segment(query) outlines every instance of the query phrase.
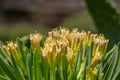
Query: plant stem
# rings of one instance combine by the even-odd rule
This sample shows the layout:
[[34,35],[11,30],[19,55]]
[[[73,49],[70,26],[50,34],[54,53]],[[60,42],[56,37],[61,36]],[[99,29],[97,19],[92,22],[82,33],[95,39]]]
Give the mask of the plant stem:
[[54,68],[51,68],[50,71],[50,80],[56,80],[54,72]]

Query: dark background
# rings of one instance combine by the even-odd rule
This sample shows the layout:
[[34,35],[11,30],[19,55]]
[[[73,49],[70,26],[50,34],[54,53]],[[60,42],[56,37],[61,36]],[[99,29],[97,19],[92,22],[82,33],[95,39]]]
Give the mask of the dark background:
[[[87,9],[86,4],[84,1],[85,0],[0,0],[0,40],[2,40],[4,42],[10,40],[16,40],[14,39],[18,36],[20,37],[24,35],[28,35],[30,33],[37,31],[43,34],[45,34],[49,31],[54,27],[61,27],[59,26],[66,27],[71,27],[69,28],[77,27],[81,30],[89,30],[93,32],[98,32],[98,30],[96,26],[94,24],[93,20],[88,11],[88,7]],[[118,11],[120,8],[120,0],[115,0],[117,9]]]

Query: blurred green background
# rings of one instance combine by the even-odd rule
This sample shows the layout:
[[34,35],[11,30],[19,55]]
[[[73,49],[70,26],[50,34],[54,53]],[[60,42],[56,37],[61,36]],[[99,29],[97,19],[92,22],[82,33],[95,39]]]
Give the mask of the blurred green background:
[[118,41],[120,40],[119,34],[120,32],[119,12],[120,6],[120,1],[118,0],[16,0],[0,0],[0,41],[1,39],[4,43],[5,42],[9,40],[15,40],[18,35],[20,37],[24,35],[30,35],[28,34],[32,33],[36,31],[39,32],[43,34],[47,34],[47,32],[51,30],[54,27],[68,27],[70,28],[77,27],[81,30],[91,31],[94,33],[104,33],[107,38],[111,40],[111,45],[112,45],[119,42]]

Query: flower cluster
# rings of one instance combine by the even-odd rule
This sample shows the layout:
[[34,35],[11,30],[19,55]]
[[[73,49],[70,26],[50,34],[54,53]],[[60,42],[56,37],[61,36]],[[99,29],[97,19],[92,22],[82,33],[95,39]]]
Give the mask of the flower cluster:
[[39,48],[40,46],[40,42],[42,38],[42,35],[36,32],[35,34],[30,34],[30,41],[33,48]]
[[6,53],[10,60],[11,57],[12,55],[15,61],[20,67],[24,72],[26,75],[26,71],[22,58],[22,56],[17,43],[13,43],[13,41],[9,41],[8,43],[7,41],[7,45],[5,45],[4,44],[3,49]]
[[[16,43],[13,43],[13,41],[10,41],[7,43],[7,45],[4,45],[3,48],[7,54],[10,57],[11,54],[12,54],[15,59],[19,59],[21,56],[19,49],[18,49],[18,45]],[[12,53],[10,54],[10,53]]]
[[76,28],[70,30],[67,28],[62,28],[54,28],[52,31],[48,32],[48,35],[43,35],[39,33],[36,32],[29,35],[30,36],[25,36],[21,38],[18,37],[15,42],[11,41],[8,41],[6,46],[0,40],[0,80],[114,80],[119,79],[120,73],[120,69],[119,71],[120,65],[119,66],[120,56],[120,43],[117,44],[119,45],[116,45],[110,50],[107,49],[108,40],[105,38],[103,34],[94,34],[89,31],[88,32],[82,31],[80,31]]
[[91,32],[89,31],[87,32],[83,31],[79,32],[77,28],[74,28],[71,32],[69,29],[65,28],[58,29],[57,28],[53,29],[50,33],[49,31],[48,36],[45,41],[44,48],[42,50],[42,54],[45,59],[50,63],[48,64],[56,64],[57,59],[60,54],[66,55],[66,56],[68,60],[68,62],[72,63],[73,62],[75,57],[77,56],[78,52],[80,49],[80,47],[83,47],[84,50],[86,50],[86,48],[88,45],[89,47],[91,43],[94,43],[94,47],[93,49],[92,56],[91,65],[96,64],[101,59],[104,52],[105,47],[108,42],[108,40],[104,38],[105,37],[101,34],[99,35],[95,34],[91,34]]
[[[27,74],[24,60],[27,59],[26,61],[29,61],[29,59],[33,59],[31,66],[34,66],[33,72],[37,72],[35,68],[36,67],[38,71],[43,71],[41,70],[43,69],[39,70],[41,63],[43,65],[42,66],[46,64],[46,62],[48,66],[48,71],[50,67],[50,78],[51,80],[55,80],[55,69],[57,69],[60,71],[59,75],[60,75],[62,80],[64,80],[62,71],[65,71],[65,68],[68,76],[68,80],[72,80],[73,79],[72,76],[74,76],[74,72],[76,68],[77,70],[78,70],[76,76],[77,76],[76,80],[82,79],[80,78],[84,76],[83,72],[86,68],[86,79],[89,80],[96,80],[98,74],[98,70],[97,66],[100,62],[101,61],[105,51],[106,45],[107,47],[108,40],[106,39],[105,38],[103,34],[92,34],[89,30],[88,32],[82,31],[78,31],[77,27],[72,30],[67,29],[69,28],[64,28],[58,29],[56,28],[49,32],[47,37],[44,40],[42,35],[38,33],[30,34],[30,35],[29,39],[31,44],[31,48],[30,49],[26,49],[26,51],[20,52],[20,48],[19,48],[17,43],[13,43],[12,41],[8,42],[8,44],[4,46],[3,45],[3,50],[6,52],[7,56],[11,58],[12,55],[16,62],[24,72],[26,74]],[[91,65],[87,66],[85,65],[86,63],[87,54],[89,54],[90,54],[89,59],[90,57],[89,64]],[[77,59],[82,61],[81,62],[80,64],[77,64],[79,68],[77,68],[75,67],[77,62]],[[78,55],[81,50],[82,50],[81,55],[83,56],[79,57],[82,59],[78,59]],[[89,52],[87,53],[87,48],[89,47],[92,46],[91,48],[91,52]],[[101,78],[99,79],[102,79],[103,73],[100,73]],[[42,40],[44,46],[41,46]],[[40,74],[41,76],[41,80],[42,78],[42,74]],[[45,71],[47,68],[47,67],[44,69]],[[27,48],[25,45],[23,46]],[[31,53],[35,53],[36,54],[33,54]],[[65,64],[66,68],[64,66]],[[38,77],[40,76],[38,75],[37,75]],[[41,62],[42,61],[43,61],[45,62]],[[30,55],[32,56],[29,56]],[[36,61],[38,62],[35,62]]]
[[100,36],[96,36],[96,38],[94,40],[94,45],[92,57],[93,57],[91,61],[91,65],[94,65],[98,63],[101,59],[105,50],[105,48],[108,42],[108,39],[107,41],[103,35],[98,35]]

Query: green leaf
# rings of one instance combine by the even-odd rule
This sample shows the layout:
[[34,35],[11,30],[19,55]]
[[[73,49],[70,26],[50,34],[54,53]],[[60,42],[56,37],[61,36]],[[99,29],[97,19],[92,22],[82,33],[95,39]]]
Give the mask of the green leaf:
[[[62,80],[60,76],[58,68],[56,66],[55,70],[55,74],[56,80]],[[47,80],[49,79],[44,79]],[[67,76],[68,76],[68,75],[67,74]],[[67,78],[67,80],[68,80],[68,79]]]
[[11,53],[11,58],[12,62],[15,75],[17,80],[25,80],[22,70],[17,66],[17,62],[15,62],[15,59],[14,59],[12,54]]
[[11,80],[2,75],[0,75],[0,80]]
[[115,51],[117,46],[115,45],[111,50],[104,54],[103,58],[102,59],[102,63],[103,67],[102,71],[105,72],[106,72],[110,63],[112,57]]
[[85,56],[85,64],[84,62],[85,66],[84,67],[82,80],[86,80],[86,72],[87,62],[87,58]]
[[[45,60],[45,58],[44,60],[41,54],[41,61],[40,65],[41,67],[42,75],[44,79],[45,80],[49,80],[50,78],[50,69],[48,64]],[[55,72],[56,80],[58,77],[59,76],[60,76],[58,69],[56,69]],[[59,74],[59,75],[58,76],[58,74]],[[59,79],[60,79],[60,78],[59,77]]]
[[9,77],[7,77],[4,71],[0,65],[0,80],[9,80]]
[[43,36],[42,41],[41,39],[40,46],[43,47],[44,47],[44,42],[46,38],[46,36]]
[[86,67],[90,67],[90,63],[91,55],[91,46],[87,46],[86,48],[85,55],[86,53],[85,60],[85,65],[83,73],[84,74],[82,80],[86,80]]
[[105,74],[104,80],[110,80],[112,76],[114,73],[113,73],[116,65],[118,53],[118,46],[115,51],[113,56],[112,57],[109,65],[106,73]]
[[10,57],[8,57],[5,51],[1,48],[0,49],[0,57],[4,59],[5,61],[9,62],[9,64],[10,66],[12,62],[11,61]]
[[103,59],[102,58],[103,62],[107,62],[106,61],[111,55],[113,53],[117,46],[115,44],[114,46],[111,50],[104,54]]
[[112,80],[117,80],[115,79],[119,76],[120,72],[120,58],[119,56],[119,61],[117,65],[115,71],[114,69],[114,73],[111,79]]
[[86,49],[86,58],[87,58],[86,62],[86,66],[90,68],[91,55],[92,54],[91,50],[91,46],[88,46]]
[[75,65],[74,63],[75,66],[73,74],[74,74],[74,80],[78,79],[77,78],[77,73],[79,72],[81,60],[81,48],[78,53],[76,58],[75,59]]
[[30,37],[29,36],[25,36],[21,38],[21,40],[28,49],[30,49],[31,45],[30,41]]
[[33,80],[41,80],[42,78],[42,73],[40,67],[41,69],[40,62],[40,55],[37,51],[36,49],[33,54]]
[[82,55],[83,51],[82,46],[81,46],[78,53],[75,65],[75,72],[73,72],[77,74],[79,71],[82,61]]
[[116,80],[117,77],[120,76],[119,73],[120,75],[120,43],[119,41],[118,48],[118,53],[117,60],[116,67],[114,71],[114,73],[111,80]]
[[9,65],[0,55],[0,66],[1,66],[5,73],[10,79],[15,80],[16,80],[15,74],[13,68],[9,66]]
[[24,63],[25,61],[25,57],[24,54],[25,56],[24,50],[25,46],[21,39],[18,37],[16,41],[20,52]]
[[[65,55],[63,55],[61,56],[62,60],[62,72],[63,80],[67,80],[68,78],[67,69],[68,71],[68,63],[67,59]],[[70,71],[70,75],[71,77],[69,78],[72,78],[72,73]]]
[[32,80],[33,80],[33,52],[31,48],[30,49],[30,54],[29,52],[30,56],[30,62],[29,63],[30,73],[31,77],[30,75],[31,79]]
[[86,65],[87,63],[86,56],[83,57],[83,55],[86,54],[86,50],[85,53],[84,53],[83,49],[84,50],[82,45],[79,52],[79,53],[79,57],[80,61],[79,59],[77,67],[78,68],[77,79],[79,80],[83,79],[81,80],[84,80],[83,77],[85,78],[86,76],[85,77],[86,72],[83,71],[86,71]]
[[0,56],[4,57],[8,59],[8,58],[4,50],[3,49],[4,44],[0,41],[0,54],[1,52]]
[[102,63],[100,63],[98,70],[98,72],[96,80],[100,80],[102,71]]
[[28,80],[32,80],[31,75],[32,77],[30,70],[30,63],[31,55],[29,54],[27,54],[26,62],[26,66],[28,78]]

